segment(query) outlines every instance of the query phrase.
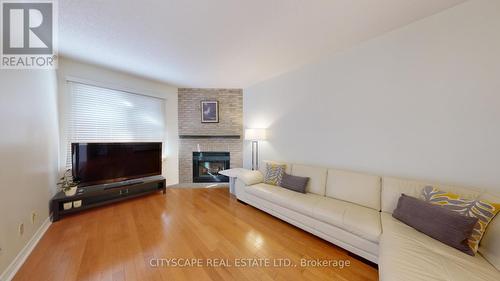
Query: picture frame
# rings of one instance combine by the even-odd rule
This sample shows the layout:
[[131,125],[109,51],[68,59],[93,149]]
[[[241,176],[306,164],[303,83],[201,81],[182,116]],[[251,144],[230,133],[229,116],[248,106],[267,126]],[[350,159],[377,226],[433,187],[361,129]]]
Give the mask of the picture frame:
[[201,123],[219,123],[219,105],[218,101],[214,100],[207,100],[205,101],[201,101]]

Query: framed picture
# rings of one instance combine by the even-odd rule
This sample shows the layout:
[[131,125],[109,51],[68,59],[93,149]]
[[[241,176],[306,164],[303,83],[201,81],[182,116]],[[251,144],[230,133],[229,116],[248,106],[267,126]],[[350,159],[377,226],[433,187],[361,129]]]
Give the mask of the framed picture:
[[219,121],[219,114],[218,101],[201,101],[201,122],[204,123],[218,123]]

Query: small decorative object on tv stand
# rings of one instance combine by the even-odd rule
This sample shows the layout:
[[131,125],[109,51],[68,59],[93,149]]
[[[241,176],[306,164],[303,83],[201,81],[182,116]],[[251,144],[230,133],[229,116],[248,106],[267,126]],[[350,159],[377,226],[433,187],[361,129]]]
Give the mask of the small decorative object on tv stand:
[[52,198],[50,206],[51,210],[52,220],[54,222],[58,221],[62,217],[77,212],[100,206],[125,200],[160,191],[166,194],[166,186],[165,179],[161,176],[154,176],[109,184],[104,184],[79,188],[76,194],[71,197],[67,197],[63,191],[59,192]]
[[72,172],[71,169],[67,169],[64,174],[60,179],[57,185],[58,185],[65,194],[67,196],[73,196],[77,193],[78,182],[73,180],[72,176]]

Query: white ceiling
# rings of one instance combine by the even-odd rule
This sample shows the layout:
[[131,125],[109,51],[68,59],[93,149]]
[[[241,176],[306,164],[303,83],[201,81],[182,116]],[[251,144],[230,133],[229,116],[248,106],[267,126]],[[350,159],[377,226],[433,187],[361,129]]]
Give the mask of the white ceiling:
[[184,87],[227,87],[242,88],[291,70],[330,54],[448,8],[465,0],[132,0],[59,0],[59,51],[61,55]]

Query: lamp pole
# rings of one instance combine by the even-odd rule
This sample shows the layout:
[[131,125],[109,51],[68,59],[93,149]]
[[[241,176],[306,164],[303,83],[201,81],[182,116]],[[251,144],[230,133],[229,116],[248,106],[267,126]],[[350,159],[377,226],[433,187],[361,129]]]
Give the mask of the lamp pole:
[[254,140],[252,142],[252,170],[258,170],[258,141]]
[[259,166],[259,160],[258,141],[261,140],[265,140],[266,138],[266,130],[264,129],[245,129],[245,140],[251,141],[252,143],[252,152],[251,150],[252,156],[252,170],[258,170]]

